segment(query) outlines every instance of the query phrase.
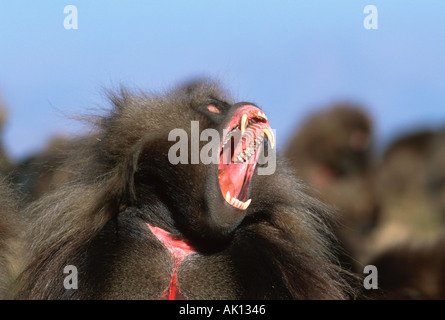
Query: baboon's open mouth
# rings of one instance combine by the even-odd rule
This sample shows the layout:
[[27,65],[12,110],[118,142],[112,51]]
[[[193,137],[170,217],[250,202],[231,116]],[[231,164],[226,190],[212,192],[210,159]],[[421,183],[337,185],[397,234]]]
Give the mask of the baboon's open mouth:
[[271,148],[274,148],[275,142],[275,138],[272,130],[269,125],[266,115],[258,107],[251,105],[245,105],[238,110],[224,130],[223,137],[221,144],[218,172],[219,183],[222,194],[225,200],[231,205],[239,209],[244,210],[249,206],[251,199],[247,199],[252,177],[264,139],[267,139]]

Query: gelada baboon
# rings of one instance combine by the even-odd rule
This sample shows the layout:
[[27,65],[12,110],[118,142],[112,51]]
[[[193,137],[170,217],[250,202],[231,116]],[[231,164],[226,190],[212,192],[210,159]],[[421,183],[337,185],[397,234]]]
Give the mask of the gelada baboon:
[[375,299],[445,299],[445,243],[444,228],[428,194],[428,189],[431,194],[440,190],[440,175],[442,171],[440,164],[441,151],[440,146],[440,138],[434,130],[425,129],[411,131],[400,135],[393,140],[385,150],[377,167],[375,183],[375,190],[381,206],[381,218],[373,233],[371,242],[373,250],[367,263],[377,266],[378,272],[379,291]]
[[373,191],[371,159],[372,155],[373,131],[371,118],[361,106],[350,103],[337,103],[311,115],[300,125],[289,142],[284,153],[289,162],[296,170],[297,175],[301,177],[313,187],[315,193],[325,202],[336,207],[336,213],[339,223],[336,231],[342,243],[346,253],[342,256],[342,263],[353,268],[358,268],[361,273],[363,267],[360,262],[367,251],[365,243],[368,235],[376,224],[378,216],[378,205]]
[[384,247],[408,240],[412,241],[414,237],[420,240],[427,238],[432,239],[441,234],[443,228],[439,216],[433,206],[427,192],[428,180],[428,167],[431,144],[437,134],[433,130],[426,129],[413,131],[399,136],[389,145],[383,154],[381,160],[378,164],[375,182],[376,194],[381,207],[381,218],[373,236],[373,246],[375,251],[383,250]]
[[[329,223],[330,215],[323,204],[305,193],[305,187],[291,175],[288,169],[278,160],[274,174],[258,175],[259,165],[255,166],[262,147],[272,151],[274,139],[265,114],[254,104],[246,102],[235,103],[214,83],[198,81],[179,87],[164,94],[131,93],[125,90],[110,96],[113,106],[107,115],[97,118],[98,130],[82,153],[85,160],[76,168],[78,175],[69,183],[32,203],[27,210],[27,215],[36,218],[27,234],[26,267],[18,279],[19,290],[14,297],[22,299],[181,299],[344,299],[354,294],[349,274],[337,266]],[[197,121],[201,135],[207,129],[216,129],[220,136],[217,141],[220,163],[192,164],[194,143],[192,121]],[[189,140],[190,146],[186,161],[174,164],[169,159],[169,150],[179,142],[178,137]],[[78,289],[65,289],[65,266],[74,266],[78,273]],[[232,139],[231,134],[237,130],[242,132],[242,139]],[[179,131],[180,135],[169,139],[169,133]],[[199,151],[208,144],[204,141],[199,141]],[[224,163],[221,159],[232,160]]]
[[327,177],[320,177],[320,186],[326,180],[358,174],[367,170],[369,166],[372,143],[372,123],[370,118],[363,108],[357,105],[346,103],[339,103],[315,113],[307,118],[298,129],[290,140],[284,154],[287,158],[292,159],[292,163],[298,168],[299,174],[309,181],[316,183],[318,179],[314,176],[321,170]]

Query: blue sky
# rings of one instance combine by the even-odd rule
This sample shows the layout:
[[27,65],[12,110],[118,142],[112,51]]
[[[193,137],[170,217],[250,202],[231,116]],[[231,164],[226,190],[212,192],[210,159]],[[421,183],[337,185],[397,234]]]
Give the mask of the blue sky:
[[[105,104],[101,90],[121,84],[149,90],[162,90],[199,75],[216,78],[240,100],[255,102],[265,110],[272,126],[277,132],[278,151],[283,148],[290,135],[304,117],[334,101],[349,100],[362,104],[376,121],[376,134],[379,144],[383,145],[399,133],[426,126],[445,127],[445,1],[361,1],[357,0],[341,1],[294,0],[290,1],[233,0],[171,1],[35,1],[5,0],[0,2],[0,93],[9,111],[9,120],[2,138],[8,151],[16,160],[43,148],[48,139],[57,134],[72,134],[82,132],[86,127],[71,118]],[[368,30],[363,27],[364,7],[370,3],[378,9],[378,30]],[[66,16],[63,11],[65,5],[75,5],[78,10],[78,30],[66,30],[62,24]]]

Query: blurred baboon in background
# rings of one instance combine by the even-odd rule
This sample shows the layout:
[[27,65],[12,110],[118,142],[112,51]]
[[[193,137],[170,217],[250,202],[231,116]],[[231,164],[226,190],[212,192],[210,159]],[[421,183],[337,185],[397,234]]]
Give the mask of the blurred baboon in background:
[[377,293],[374,298],[379,299],[400,299],[404,300],[409,299],[423,299],[427,300],[436,299],[445,300],[445,235],[442,236],[432,242],[426,243],[407,241],[394,245],[383,250],[372,259],[368,263],[377,267],[378,273],[378,285],[380,290],[371,293]]
[[445,221],[445,130],[441,130],[431,143],[428,152],[428,160],[427,177],[428,193],[430,198],[433,203],[434,208],[438,211],[441,216],[442,221]]
[[[394,140],[385,151],[378,166],[375,182],[375,188],[381,208],[381,219],[378,227],[374,235],[373,247],[377,252],[385,247],[415,237],[420,239],[427,238],[434,238],[441,233],[442,226],[439,217],[431,202],[427,192],[427,176],[431,144],[435,137],[435,132],[430,130],[420,130],[402,136]],[[436,167],[435,171],[440,172],[441,168]],[[431,174],[436,178],[436,173]]]
[[66,182],[74,175],[66,160],[70,159],[69,163],[74,163],[73,159],[81,160],[79,157],[78,149],[85,146],[87,139],[84,137],[74,137],[58,136],[49,141],[45,149],[30,156],[21,161],[12,161],[3,147],[2,140],[3,128],[7,118],[7,112],[0,98],[0,174],[13,184],[14,190],[20,194],[22,204],[39,198],[43,195]]
[[[361,174],[367,170],[370,162],[373,129],[371,120],[368,114],[359,106],[344,103],[335,105],[314,114],[304,121],[294,135],[285,151],[285,156],[292,160],[301,176],[318,186],[322,186],[326,180]],[[320,168],[324,177],[318,178]]]
[[22,222],[18,220],[17,211],[16,198],[13,192],[6,183],[4,178],[0,177],[0,299],[4,299],[9,297],[8,293],[11,288],[14,279],[19,271],[20,267],[21,248],[19,244],[20,232],[20,227]]
[[443,137],[439,136],[434,130],[424,129],[410,132],[397,138],[388,146],[379,163],[375,181],[375,189],[381,205],[381,218],[372,238],[373,257],[367,262],[378,267],[379,277],[379,285],[384,295],[376,298],[391,299],[445,299],[445,242],[444,225],[438,212],[444,194],[443,187],[444,158],[443,153]]
[[84,146],[87,141],[87,138],[72,138],[60,136],[52,139],[43,151],[30,156],[18,164],[10,175],[11,180],[21,192],[24,198],[29,202],[37,199],[65,183],[69,181],[74,174],[72,166],[69,166],[78,155],[78,150]]
[[428,155],[429,145],[434,136],[434,132],[429,130],[422,130],[404,135],[403,135],[392,142],[383,154],[379,167],[378,174],[379,178],[377,181],[381,187],[378,195],[381,202],[384,204],[404,197],[408,194],[415,192],[423,192],[425,175],[426,161]]
[[[284,154],[296,169],[297,174],[315,188],[318,196],[328,203],[337,207],[340,223],[338,232],[348,255],[357,262],[350,261],[345,263],[354,264],[361,260],[360,256],[366,252],[364,245],[366,236],[376,223],[378,216],[378,206],[374,196],[371,179],[372,148],[373,140],[373,125],[370,117],[364,109],[358,105],[347,103],[339,103],[314,114],[304,121],[288,144]],[[344,262],[350,260],[345,255]]]

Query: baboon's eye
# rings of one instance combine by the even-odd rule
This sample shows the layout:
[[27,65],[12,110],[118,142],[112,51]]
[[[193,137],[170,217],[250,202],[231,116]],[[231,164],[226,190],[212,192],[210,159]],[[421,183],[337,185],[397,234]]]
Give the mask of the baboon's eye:
[[211,104],[206,107],[208,111],[212,112],[213,113],[220,114],[221,112],[219,108],[213,104]]

